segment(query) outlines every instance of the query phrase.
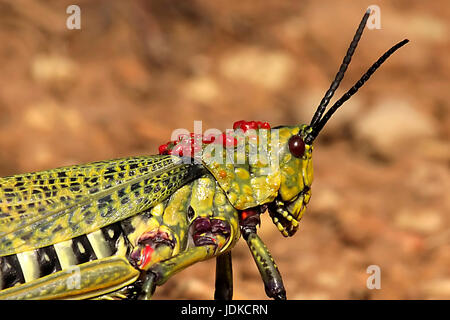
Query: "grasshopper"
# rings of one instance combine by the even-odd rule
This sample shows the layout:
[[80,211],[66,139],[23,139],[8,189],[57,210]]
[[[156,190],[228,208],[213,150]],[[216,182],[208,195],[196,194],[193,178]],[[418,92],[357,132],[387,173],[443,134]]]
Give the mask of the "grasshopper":
[[[403,40],[384,53],[353,86],[325,112],[346,71],[365,27],[370,11],[365,12],[336,76],[319,105],[309,125],[271,127],[267,122],[243,121],[236,122],[231,133],[216,137],[183,136],[160,147],[158,155],[132,157],[73,166],[0,178],[0,299],[151,299],[156,287],[164,284],[171,276],[195,263],[216,257],[215,299],[231,299],[233,292],[231,250],[242,235],[247,243],[262,278],[267,296],[276,299],[287,299],[280,273],[270,253],[257,233],[261,214],[268,211],[278,230],[286,237],[294,235],[310,199],[313,177],[312,154],[314,140],[335,111],[357,91],[389,56],[409,41]],[[249,161],[251,151],[260,148],[262,156],[256,161]],[[226,146],[227,154],[217,149]]]

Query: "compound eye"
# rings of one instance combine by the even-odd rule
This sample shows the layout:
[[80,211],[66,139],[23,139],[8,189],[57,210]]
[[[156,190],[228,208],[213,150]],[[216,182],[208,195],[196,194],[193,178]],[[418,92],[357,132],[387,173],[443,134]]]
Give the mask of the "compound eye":
[[291,153],[291,154],[298,158],[301,158],[303,155],[305,151],[305,144],[303,140],[300,136],[296,135],[295,135],[290,138],[288,143],[289,145],[289,149]]

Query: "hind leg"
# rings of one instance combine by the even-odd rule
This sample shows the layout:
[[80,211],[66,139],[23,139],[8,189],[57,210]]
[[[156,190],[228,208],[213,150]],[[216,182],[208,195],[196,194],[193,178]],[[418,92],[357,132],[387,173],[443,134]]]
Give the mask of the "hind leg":
[[0,291],[0,299],[16,300],[53,299],[84,299],[93,297],[119,289],[134,282],[139,277],[139,271],[132,267],[128,261],[122,257],[112,256],[78,265],[69,270],[63,270],[35,280]]

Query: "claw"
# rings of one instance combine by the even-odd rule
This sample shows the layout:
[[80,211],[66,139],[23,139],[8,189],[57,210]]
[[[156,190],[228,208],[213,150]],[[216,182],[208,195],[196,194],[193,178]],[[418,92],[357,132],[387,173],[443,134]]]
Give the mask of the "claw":
[[287,299],[286,294],[286,293],[284,290],[277,293],[274,293],[271,297],[275,300],[285,300]]

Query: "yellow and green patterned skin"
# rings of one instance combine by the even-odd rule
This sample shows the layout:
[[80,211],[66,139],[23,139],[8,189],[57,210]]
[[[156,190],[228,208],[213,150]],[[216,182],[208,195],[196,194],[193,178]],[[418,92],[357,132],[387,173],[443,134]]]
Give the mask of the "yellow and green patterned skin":
[[216,246],[213,255],[218,255],[232,248],[240,236],[238,212],[227,199],[225,194],[212,175],[206,174],[177,190],[168,200],[158,204],[149,210],[147,214],[139,215],[129,220],[135,230],[127,236],[132,245],[134,252],[139,253],[145,246],[145,239],[150,235],[163,234],[166,242],[154,249],[151,260],[143,265],[139,265],[140,269],[147,270],[160,261],[187,251],[195,246],[195,240],[191,232],[192,223],[200,219],[222,221],[230,226],[228,237],[223,237],[211,234],[211,230],[206,230],[196,236],[203,237],[208,236],[214,239]]
[[[221,157],[215,157],[214,145],[210,145],[209,152],[204,152],[202,156],[203,163],[212,174],[225,192],[232,205],[239,210],[243,210],[276,201],[281,206],[285,206],[287,210],[280,211],[281,217],[272,217],[280,232],[285,236],[289,236],[294,233],[310,199],[313,176],[312,154],[313,146],[306,144],[304,155],[300,158],[294,157],[289,150],[288,143],[290,138],[295,135],[299,135],[303,138],[310,132],[311,128],[305,124],[300,126],[287,126],[270,129],[264,129],[250,130],[245,133],[245,153],[239,151],[239,147],[233,149],[233,157],[235,164],[226,161],[231,157],[222,151]],[[251,150],[258,150],[256,161],[252,161]],[[245,162],[237,165],[238,159],[243,157],[245,154]],[[236,136],[238,141],[242,135],[240,131]],[[281,223],[279,219],[286,219],[286,223]]]

